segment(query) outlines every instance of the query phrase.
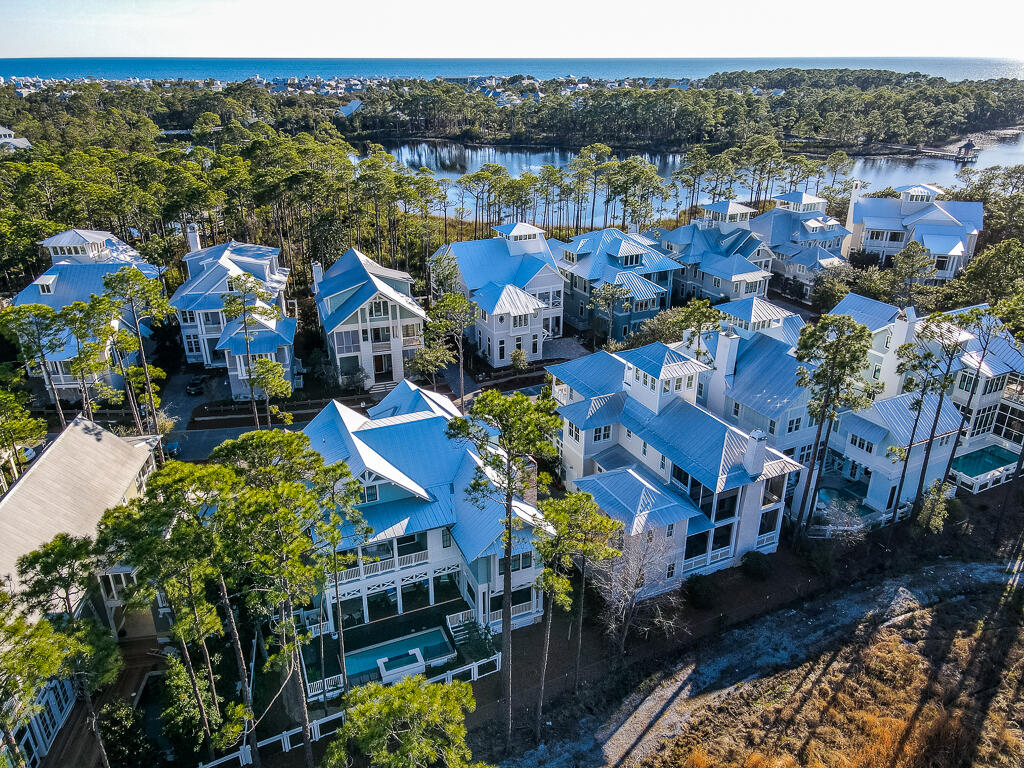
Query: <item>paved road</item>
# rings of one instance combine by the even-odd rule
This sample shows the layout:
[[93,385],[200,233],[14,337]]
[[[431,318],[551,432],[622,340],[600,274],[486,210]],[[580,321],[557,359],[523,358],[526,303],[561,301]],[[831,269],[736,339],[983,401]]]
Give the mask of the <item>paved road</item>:
[[[212,429],[177,430],[169,433],[165,440],[165,446],[176,441],[179,445],[179,452],[175,458],[184,461],[198,461],[207,459],[214,448],[226,440],[234,439],[246,432],[252,431],[252,426]],[[309,422],[299,422],[287,427],[292,430],[302,430]]]

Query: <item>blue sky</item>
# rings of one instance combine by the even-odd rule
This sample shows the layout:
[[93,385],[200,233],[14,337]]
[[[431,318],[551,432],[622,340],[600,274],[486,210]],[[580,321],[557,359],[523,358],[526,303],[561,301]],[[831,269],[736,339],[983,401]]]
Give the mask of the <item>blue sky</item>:
[[1024,53],[1019,36],[1024,16],[1020,0],[931,0],[850,0],[846,2],[772,3],[765,0],[643,0],[621,3],[569,0],[520,0],[510,3],[481,0],[242,0],[0,0],[0,58],[70,56],[317,57],[581,57],[900,56],[1021,57]]

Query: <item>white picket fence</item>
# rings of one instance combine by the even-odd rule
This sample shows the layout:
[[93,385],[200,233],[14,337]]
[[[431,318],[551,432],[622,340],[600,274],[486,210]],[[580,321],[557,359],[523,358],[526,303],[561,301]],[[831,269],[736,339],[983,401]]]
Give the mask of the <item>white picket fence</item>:
[[[467,674],[472,681],[501,670],[501,652],[480,660],[429,679],[428,683],[448,683]],[[310,722],[311,740],[315,742],[334,734],[339,729],[345,713],[340,711]],[[282,752],[288,752],[302,745],[302,728],[298,727],[258,742],[259,748],[279,746]],[[206,763],[199,763],[198,768],[212,768],[231,765],[245,766],[252,765],[251,746],[243,745],[239,750]],[[292,744],[292,738],[298,736],[298,743]]]

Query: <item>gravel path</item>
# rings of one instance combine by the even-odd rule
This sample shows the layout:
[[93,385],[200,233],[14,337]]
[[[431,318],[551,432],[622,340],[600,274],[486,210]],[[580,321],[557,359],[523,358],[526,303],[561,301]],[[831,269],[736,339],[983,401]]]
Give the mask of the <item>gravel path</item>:
[[799,608],[775,612],[740,628],[724,633],[720,638],[684,658],[655,689],[630,696],[604,723],[582,723],[577,741],[548,744],[502,764],[506,768],[526,768],[533,765],[554,768],[613,766],[634,766],[658,748],[662,741],[677,735],[694,707],[769,669],[801,662],[865,623],[881,624],[926,606],[988,584],[1007,583],[1014,575],[1003,565],[949,562],[936,565],[873,585],[853,586],[843,594],[822,597]]

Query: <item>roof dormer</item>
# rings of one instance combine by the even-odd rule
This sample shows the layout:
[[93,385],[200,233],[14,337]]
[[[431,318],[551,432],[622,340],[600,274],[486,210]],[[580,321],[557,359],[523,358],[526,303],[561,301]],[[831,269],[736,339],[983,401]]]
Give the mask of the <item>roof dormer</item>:
[[57,280],[57,274],[45,273],[39,276],[33,283],[33,284],[38,286],[38,290],[41,295],[53,295],[55,284]]

